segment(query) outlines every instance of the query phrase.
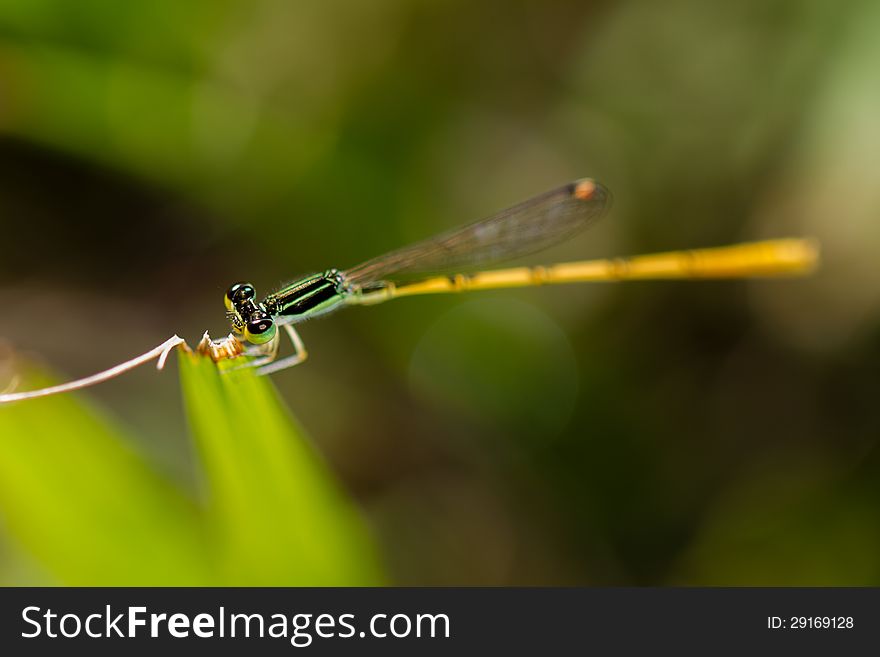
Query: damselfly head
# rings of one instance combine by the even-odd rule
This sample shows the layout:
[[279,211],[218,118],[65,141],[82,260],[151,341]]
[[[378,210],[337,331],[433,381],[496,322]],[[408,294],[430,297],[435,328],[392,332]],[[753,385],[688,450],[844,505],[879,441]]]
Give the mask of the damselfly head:
[[227,309],[227,316],[230,320],[234,331],[253,344],[264,344],[272,340],[276,334],[276,328],[273,318],[255,301],[256,293],[254,287],[248,283],[239,282],[233,285],[228,289],[224,297],[224,302]]
[[244,329],[244,323],[240,316],[235,311],[231,311],[226,313],[227,319],[230,323],[234,332],[238,334],[243,333]]
[[254,344],[264,344],[272,340],[276,334],[276,326],[271,316],[263,310],[258,310],[250,314],[250,315],[244,322],[244,327],[242,332],[246,340]]
[[256,293],[254,287],[248,283],[240,282],[232,285],[227,291],[224,297],[224,302],[226,306],[227,310],[231,311],[235,310],[247,301],[255,299]]

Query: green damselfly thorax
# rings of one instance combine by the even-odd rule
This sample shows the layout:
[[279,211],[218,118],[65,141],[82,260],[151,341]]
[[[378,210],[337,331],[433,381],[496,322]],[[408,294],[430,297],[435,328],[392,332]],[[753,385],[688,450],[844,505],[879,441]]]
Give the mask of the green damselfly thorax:
[[[816,248],[811,242],[799,239],[774,240],[710,249],[692,250],[633,257],[484,271],[475,271],[482,266],[534,253],[573,236],[605,214],[612,199],[607,189],[591,179],[582,179],[541,194],[490,217],[365,262],[348,270],[331,269],[305,276],[258,301],[254,287],[248,283],[236,283],[228,289],[224,300],[235,336],[248,344],[243,353],[254,358],[245,366],[258,368],[259,374],[269,374],[301,363],[307,353],[294,325],[350,305],[374,304],[402,296],[559,283],[671,278],[726,278],[794,274],[809,272],[816,260]],[[280,341],[279,328],[286,333],[294,349],[293,355],[277,360]]]

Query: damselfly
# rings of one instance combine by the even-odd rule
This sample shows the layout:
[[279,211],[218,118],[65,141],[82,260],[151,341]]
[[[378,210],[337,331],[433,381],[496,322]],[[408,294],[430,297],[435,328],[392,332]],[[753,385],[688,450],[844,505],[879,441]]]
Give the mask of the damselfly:
[[[477,271],[482,266],[531,254],[571,237],[604,215],[612,200],[607,189],[592,179],[582,179],[541,194],[488,218],[398,250],[346,270],[331,269],[306,276],[257,301],[254,287],[248,283],[234,283],[225,294],[225,303],[235,336],[250,345],[243,352],[254,357],[246,366],[257,367],[260,374],[269,374],[301,363],[308,355],[293,324],[332,312],[344,306],[373,304],[404,296],[561,283],[642,279],[713,278],[804,274],[814,267],[817,256],[815,244],[805,239],[781,239],[716,248],[681,251],[617,259],[584,261],[551,265]],[[286,331],[295,353],[277,361],[280,341],[279,327]]]

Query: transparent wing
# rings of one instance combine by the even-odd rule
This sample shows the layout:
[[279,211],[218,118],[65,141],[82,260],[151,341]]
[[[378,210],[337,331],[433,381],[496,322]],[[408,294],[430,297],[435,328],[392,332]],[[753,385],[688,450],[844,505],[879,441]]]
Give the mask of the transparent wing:
[[610,206],[611,196],[607,189],[590,179],[582,179],[544,193],[509,208],[493,216],[370,260],[345,272],[344,277],[350,284],[357,286],[394,277],[405,277],[421,274],[450,273],[519,257],[539,251],[572,236],[602,216]]

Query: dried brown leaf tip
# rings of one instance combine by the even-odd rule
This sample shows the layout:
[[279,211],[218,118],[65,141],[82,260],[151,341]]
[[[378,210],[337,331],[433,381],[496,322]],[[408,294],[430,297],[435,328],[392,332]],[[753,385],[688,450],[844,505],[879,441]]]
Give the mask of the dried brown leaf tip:
[[206,331],[195,349],[195,353],[204,356],[210,357],[215,363],[223,360],[232,359],[244,353],[244,345],[231,333],[225,337],[217,340],[212,340]]

